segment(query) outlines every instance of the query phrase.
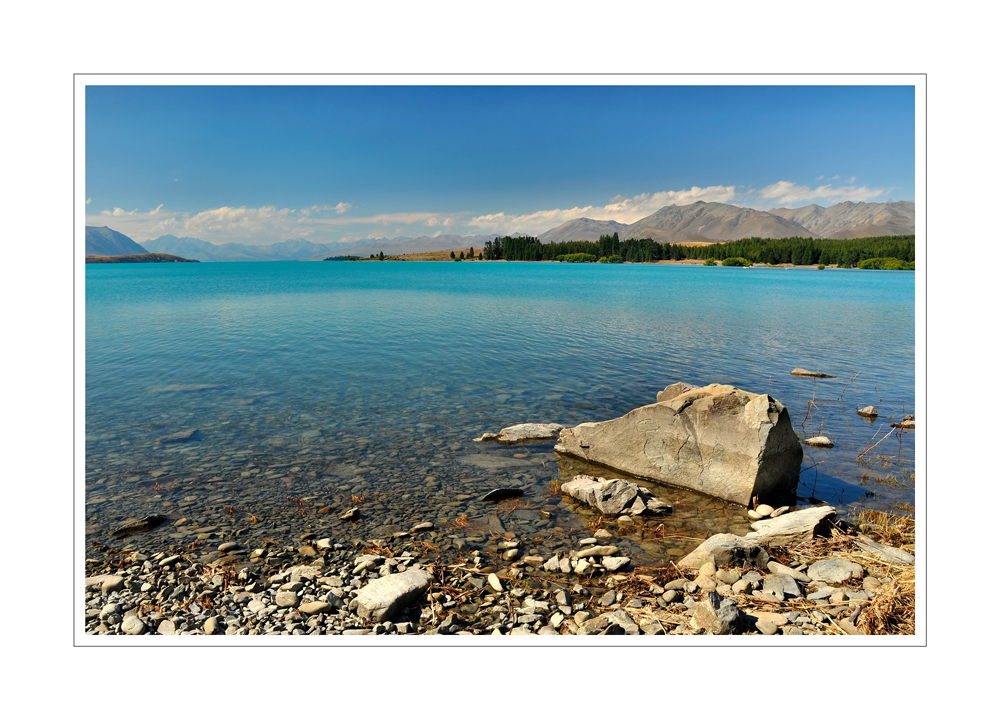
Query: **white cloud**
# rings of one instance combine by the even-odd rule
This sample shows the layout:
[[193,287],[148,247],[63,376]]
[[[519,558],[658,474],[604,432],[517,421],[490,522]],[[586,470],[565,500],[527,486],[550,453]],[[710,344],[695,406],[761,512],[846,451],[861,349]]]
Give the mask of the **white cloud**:
[[828,184],[813,188],[788,181],[780,181],[756,191],[756,198],[770,201],[770,207],[784,206],[821,201],[830,204],[834,204],[846,201],[863,202],[877,198],[887,191],[882,188],[870,188],[863,186],[846,185],[838,187]]
[[86,201],[86,205],[90,205],[92,201],[92,198],[87,198]]
[[736,198],[735,186],[714,186],[703,188],[694,186],[689,189],[674,191],[662,191],[654,193],[644,193],[628,198],[619,195],[613,198],[604,206],[589,206],[537,211],[533,213],[517,215],[508,215],[504,212],[477,216],[468,221],[469,225],[481,231],[490,232],[510,232],[519,231],[532,234],[543,232],[570,220],[582,217],[598,220],[612,220],[628,224],[647,216],[667,205],[686,205],[700,200],[706,202],[731,202]]
[[[339,202],[336,206],[322,205],[315,204],[307,209],[316,212],[333,211],[337,214],[342,214],[354,207],[349,203],[343,202]],[[306,213],[306,210],[301,211]]]

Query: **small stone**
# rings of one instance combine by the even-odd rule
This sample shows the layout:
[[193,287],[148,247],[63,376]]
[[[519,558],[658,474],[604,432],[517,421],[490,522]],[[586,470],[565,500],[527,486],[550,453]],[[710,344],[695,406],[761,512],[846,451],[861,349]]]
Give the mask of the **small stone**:
[[296,593],[292,591],[279,591],[275,597],[275,601],[278,607],[295,607],[299,604],[299,599]]
[[751,509],[747,509],[747,514],[750,519],[757,520],[763,519],[763,516],[755,510]]
[[349,521],[358,519],[360,515],[359,509],[357,507],[353,507],[340,515],[340,521]]
[[782,506],[772,511],[771,516],[773,519],[789,511],[789,506]]
[[777,632],[778,626],[773,622],[765,620],[758,620],[755,627],[764,635],[773,635]]
[[763,517],[768,517],[772,515],[774,509],[772,506],[765,504],[761,504],[756,507],[756,512]]
[[421,532],[425,531],[429,531],[434,529],[433,523],[429,522],[422,522],[413,526],[410,530],[411,533]]
[[832,448],[836,445],[831,440],[825,436],[814,436],[816,437],[807,438],[802,441],[805,444],[813,447]]
[[145,633],[147,628],[144,622],[135,615],[129,615],[124,618],[121,624],[121,631],[130,635],[140,635]]
[[863,408],[857,409],[857,414],[863,417],[870,418],[874,418],[878,417],[878,410],[873,406],[870,405]]
[[543,569],[549,572],[556,572],[560,570],[560,561],[557,555],[553,555],[552,557],[543,564]]
[[598,529],[594,534],[594,538],[599,541],[604,541],[612,539],[613,537],[612,533],[605,529]]
[[176,635],[176,627],[173,621],[169,619],[163,619],[157,627],[157,632],[161,635]]
[[203,628],[205,635],[213,635],[216,633],[218,622],[217,618],[213,616],[207,619],[204,624]]
[[332,606],[330,603],[321,601],[314,601],[312,602],[305,603],[299,606],[299,611],[307,615],[313,615],[327,613],[332,610]]
[[604,607],[608,607],[612,605],[616,602],[616,593],[613,589],[608,591],[600,598],[599,604]]
[[229,542],[225,542],[218,546],[218,551],[221,553],[227,553],[231,551],[239,549],[240,545],[236,542],[231,541]]
[[102,593],[107,594],[111,592],[121,591],[125,585],[124,577],[115,575],[108,578],[102,583],[101,588]]
[[496,573],[490,573],[487,579],[490,586],[494,591],[499,592],[503,592],[503,585],[500,579]]

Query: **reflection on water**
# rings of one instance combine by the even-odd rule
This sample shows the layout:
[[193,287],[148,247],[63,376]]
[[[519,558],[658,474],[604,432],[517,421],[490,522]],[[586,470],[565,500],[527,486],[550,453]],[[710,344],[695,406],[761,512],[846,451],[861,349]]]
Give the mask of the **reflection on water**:
[[[180,266],[87,266],[87,520],[89,533],[99,536],[125,518],[161,511],[186,522],[163,534],[164,541],[189,543],[235,523],[252,537],[298,536],[310,528],[345,539],[406,531],[417,520],[434,520],[447,547],[475,547],[497,533],[538,540],[538,554],[574,544],[596,517],[553,494],[550,486],[568,472],[548,445],[505,447],[471,442],[480,433],[523,421],[575,423],[613,418],[654,399],[657,391],[677,380],[698,384],[720,382],[770,394],[785,403],[800,435],[826,434],[837,444],[831,451],[806,448],[799,494],[849,508],[913,504],[913,433],[888,437],[858,465],[857,455],[889,431],[889,423],[914,410],[914,274],[659,266],[570,266],[550,264],[354,263],[202,264]],[[739,508],[671,488],[655,491],[677,508],[653,541],[630,531],[623,540],[650,562],[673,557],[713,531],[748,531]],[[497,486],[523,488],[521,501],[494,506],[478,499]],[[336,513],[352,503],[361,500],[362,521],[340,525]],[[819,380],[789,376],[796,365],[837,376]],[[873,404],[882,416],[873,423],[858,416],[854,408]],[[170,441],[169,437],[195,430],[194,440]]]

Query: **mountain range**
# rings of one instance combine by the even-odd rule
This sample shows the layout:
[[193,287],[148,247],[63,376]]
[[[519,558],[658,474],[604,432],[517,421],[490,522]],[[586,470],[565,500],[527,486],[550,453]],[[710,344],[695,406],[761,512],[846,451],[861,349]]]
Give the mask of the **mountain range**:
[[[915,226],[915,206],[913,202],[866,203],[846,202],[825,208],[815,204],[800,208],[777,208],[765,211],[721,203],[700,201],[687,205],[665,207],[631,224],[582,218],[573,219],[538,235],[542,243],[594,240],[617,232],[622,240],[648,237],[663,243],[703,243],[724,242],[750,237],[780,238],[792,236],[835,239],[913,234]],[[316,243],[303,239],[286,240],[266,245],[235,243],[214,244],[196,238],[165,235],[139,245],[126,236],[108,228],[86,227],[86,255],[118,255],[150,252],[167,254],[203,261],[224,261],[320,260],[326,257],[350,254],[361,255],[384,253],[388,255],[478,248],[497,235],[450,235],[368,239],[346,243]]]
[[145,248],[123,234],[107,227],[99,227],[87,226],[85,237],[85,255],[102,256],[144,254],[148,252]]

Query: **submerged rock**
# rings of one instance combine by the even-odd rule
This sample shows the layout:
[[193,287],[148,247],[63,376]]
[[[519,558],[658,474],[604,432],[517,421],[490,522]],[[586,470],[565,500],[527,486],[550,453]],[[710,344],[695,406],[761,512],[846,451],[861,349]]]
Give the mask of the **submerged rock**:
[[892,423],[891,426],[892,428],[903,429],[915,429],[915,416],[911,414],[904,417],[901,422],[897,423]]
[[486,441],[493,441],[503,444],[513,444],[533,440],[544,440],[556,438],[564,426],[553,423],[525,423],[503,428],[498,434],[492,433],[485,433],[480,437],[473,440],[477,442]]
[[797,367],[790,372],[794,376],[806,377],[823,378],[834,378],[835,376],[813,371],[811,371],[798,367]]
[[586,475],[576,475],[573,480],[561,486],[561,492],[608,515],[619,515],[625,513],[633,515],[656,515],[668,513],[673,509],[668,504],[656,499],[650,491],[634,483],[621,479],[610,480]]
[[486,493],[481,499],[482,501],[495,502],[523,496],[523,490],[516,488],[497,488]]
[[162,444],[178,443],[192,441],[200,439],[199,429],[189,429],[176,432],[159,438],[159,442]]
[[166,517],[159,515],[149,515],[140,520],[129,522],[124,524],[113,530],[112,537],[121,537],[144,532],[154,529],[166,521]]
[[754,496],[768,498],[793,494],[798,482],[802,451],[784,406],[766,394],[755,394],[727,385],[712,384],[702,388],[685,389],[686,385],[678,383],[665,389],[659,396],[668,399],[633,410],[621,418],[596,423],[585,423],[562,431],[555,451],[639,477],[687,488],[747,506]]

